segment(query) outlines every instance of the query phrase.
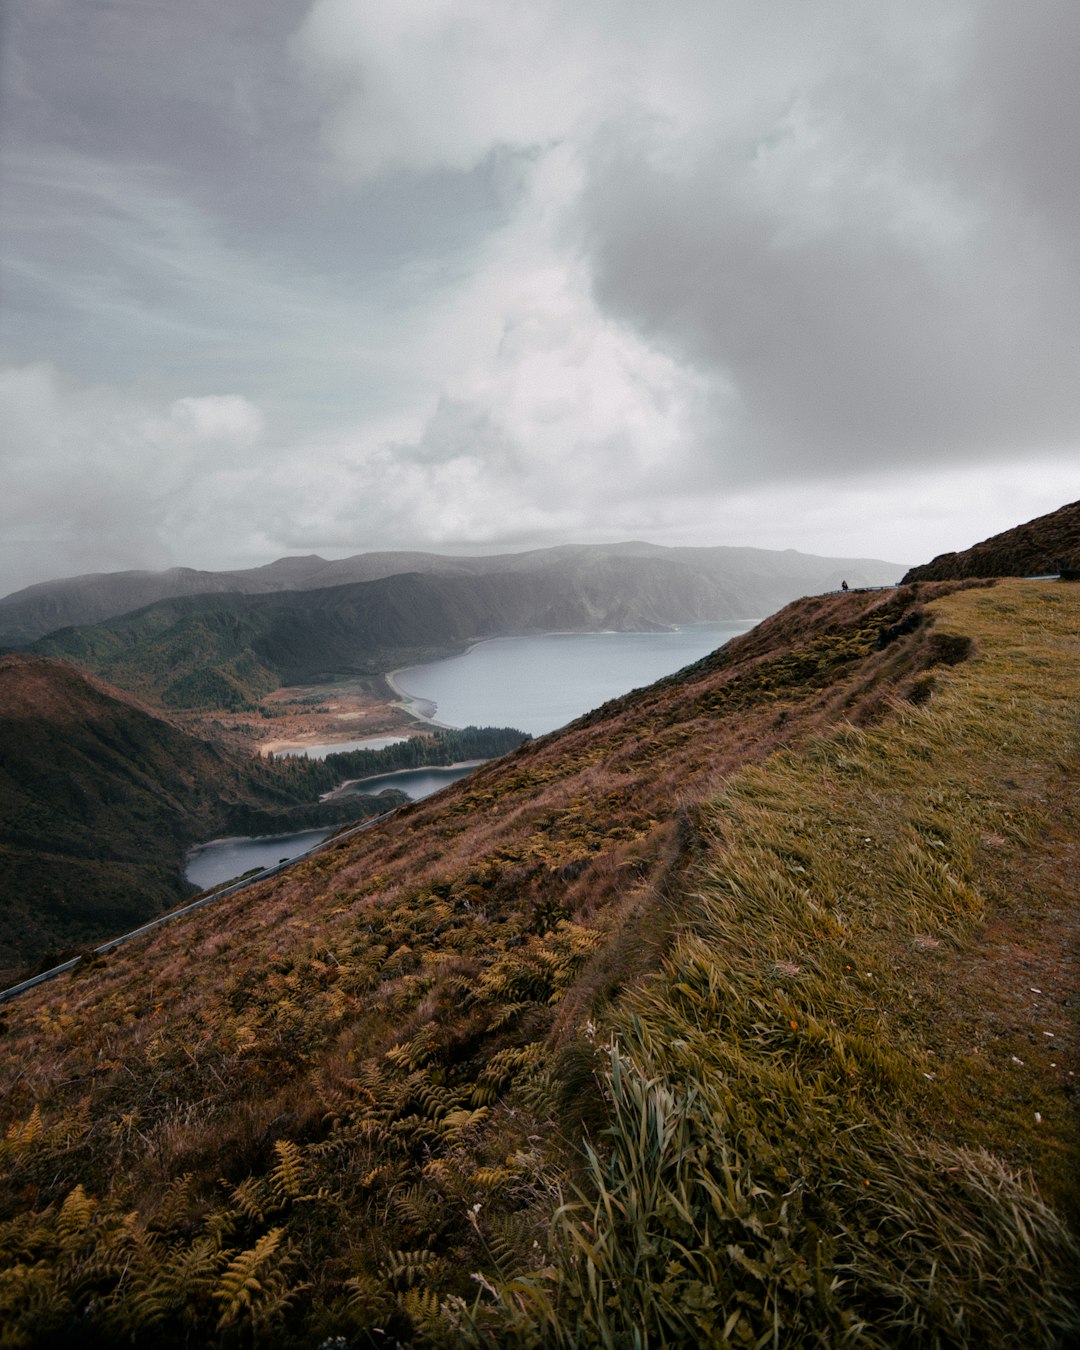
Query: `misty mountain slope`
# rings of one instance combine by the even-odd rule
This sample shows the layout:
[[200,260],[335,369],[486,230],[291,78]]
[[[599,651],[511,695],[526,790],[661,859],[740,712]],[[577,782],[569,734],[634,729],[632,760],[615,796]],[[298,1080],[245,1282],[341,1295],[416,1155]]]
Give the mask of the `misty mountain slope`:
[[[364,554],[325,563],[297,584],[301,589],[372,579],[405,571],[434,572],[449,575],[487,575],[493,572],[541,570],[554,564],[574,562],[585,569],[594,561],[639,557],[678,562],[737,589],[740,583],[774,580],[787,587],[805,585],[814,590],[831,589],[850,572],[852,584],[888,584],[897,579],[901,568],[896,564],[873,559],[819,557],[792,550],[772,550],[738,546],[668,547],[637,540],[613,544],[570,544],[509,554],[478,556],[451,556],[419,552],[389,552]],[[746,617],[734,614],[715,617]],[[787,593],[782,603],[794,597]]]
[[[723,567],[709,575],[696,557],[674,560],[669,552],[641,545],[642,551],[569,548],[527,558],[515,568],[462,575],[411,572],[319,589],[242,596],[234,592],[170,599],[98,625],[58,631],[32,644],[32,651],[69,660],[130,691],[175,708],[236,708],[246,706],[281,684],[311,683],[351,675],[370,675],[447,654],[474,640],[503,635],[556,631],[645,630],[746,612],[747,584],[727,580]],[[790,591],[789,572],[757,581],[751,589],[756,599]]]
[[91,575],[40,583],[0,599],[0,642],[20,647],[60,628],[100,623],[162,600],[197,594],[232,592],[244,594],[323,589],[411,573],[462,577],[540,571],[556,566],[574,567],[578,576],[598,574],[614,559],[647,558],[688,567],[705,584],[715,587],[703,618],[744,618],[771,612],[798,595],[836,588],[843,576],[856,585],[891,584],[903,567],[878,560],[820,558],[789,550],[781,552],[751,548],[666,548],[641,542],[611,545],[569,545],[514,554],[473,557],[455,557],[415,551],[373,552],[329,562],[315,555],[280,559],[263,567],[216,573],[177,567],[164,572],[126,572]]
[[8,972],[50,951],[105,938],[130,929],[195,891],[181,876],[186,849],[219,833],[264,832],[336,823],[384,808],[363,799],[321,807],[316,798],[327,785],[306,765],[249,762],[184,732],[113,689],[59,661],[11,655],[0,659],[0,967]]
[[252,593],[279,588],[273,584],[260,585],[254,578],[239,586],[229,575],[183,568],[159,572],[133,571],[104,574],[95,574],[36,584],[0,599],[0,641],[13,646],[25,645],[50,632],[70,626],[93,624],[142,608],[157,601],[189,595],[229,591]]
[[[247,1325],[264,1344],[375,1343],[536,1345],[715,1342],[725,1324],[747,1344],[772,1336],[777,1316],[788,1344],[826,1344],[857,1323],[865,1343],[1066,1344],[1078,1314],[1068,1292],[1077,1250],[1059,1215],[1079,1211],[1072,1166],[1078,1138],[1066,1070],[1077,1068],[1077,1031],[1063,1010],[1077,904],[1070,861],[1080,829],[1076,724],[1080,589],[1024,583],[965,589],[945,583],[800,601],[685,672],[608,704],[355,839],[22,998],[6,1008],[0,1126],[9,1130],[0,1241],[32,1273],[1,1288],[6,1324],[32,1339],[78,1327],[85,1344],[225,1345]],[[241,1270],[258,1275],[246,1305],[230,1301]],[[584,1208],[554,1211],[577,1184]],[[1017,1177],[1029,1168],[1054,1210]],[[71,1256],[93,1249],[90,1273]]]
[[320,590],[245,597],[233,594],[173,599],[91,628],[63,630],[33,644],[32,651],[72,661],[120,686],[175,707],[234,707],[252,701],[278,685],[311,682],[353,674],[374,674],[449,652],[473,640],[510,633],[655,628],[670,622],[692,622],[706,617],[716,600],[715,588],[688,568],[644,558],[591,561],[584,570],[575,561],[533,571],[465,577],[407,574]]
[[1080,571],[1080,502],[1074,502],[1048,514],[1003,532],[960,552],[945,553],[936,557],[929,563],[910,569],[904,581],[951,579],[977,577],[1023,576],[1057,573],[1061,566]]

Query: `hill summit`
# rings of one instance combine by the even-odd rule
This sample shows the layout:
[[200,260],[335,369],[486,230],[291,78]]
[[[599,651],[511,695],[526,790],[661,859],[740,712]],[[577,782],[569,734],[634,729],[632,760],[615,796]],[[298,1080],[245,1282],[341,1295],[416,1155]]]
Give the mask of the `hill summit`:
[[1080,572],[1080,502],[1074,502],[1024,524],[1010,529],[979,543],[964,551],[941,554],[929,563],[910,569],[903,578],[904,582],[982,577],[1027,576],[1058,573],[1063,569]]

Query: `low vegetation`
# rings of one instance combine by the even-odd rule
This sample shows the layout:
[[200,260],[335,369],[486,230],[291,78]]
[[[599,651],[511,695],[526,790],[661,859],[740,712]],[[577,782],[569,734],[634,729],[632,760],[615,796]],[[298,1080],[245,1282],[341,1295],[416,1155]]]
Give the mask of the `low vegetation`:
[[319,800],[346,779],[379,772],[384,763],[439,764],[466,757],[488,758],[522,742],[522,733],[484,728],[409,740],[386,756],[364,752],[325,762],[296,759],[262,760],[204,741],[59,661],[11,655],[0,659],[0,791],[5,805],[0,830],[0,984],[13,984],[30,965],[52,966],[78,945],[102,941],[141,924],[197,891],[183,877],[184,855],[190,846],[221,835],[272,834],[347,823],[384,812],[409,800],[405,794],[371,795],[360,785],[346,796]]
[[[1002,849],[1033,850],[1056,809],[1031,778],[1077,766],[1075,706],[1080,680],[1064,667],[1077,642],[1078,595],[1028,592],[1022,606],[996,592],[971,592],[940,606],[980,654],[954,683],[940,682],[930,709],[899,708],[875,729],[839,728],[737,776],[713,798],[701,816],[706,848],[683,901],[680,934],[659,975],[621,1002],[605,1026],[604,1077],[610,1126],[588,1151],[587,1180],[554,1218],[551,1268],[500,1284],[501,1310],[525,1342],[559,1345],[968,1344],[1064,1345],[1080,1328],[1075,1300],[1078,1250],[1062,1214],[1079,1214],[1072,1095],[1028,1092],[1003,1133],[1000,1114],[1022,1063],[991,1045],[942,1045],[940,977],[1004,897],[995,877]],[[1053,1042],[1028,1047],[1045,1062],[1064,1052],[1060,1010],[1039,1030]],[[1056,1213],[1021,1175],[1034,1165],[1062,1210]],[[1023,612],[1022,632],[1002,633],[1001,616]]]
[[1031,576],[1059,573],[1063,568],[1075,576],[1080,573],[1080,502],[1074,502],[1046,515],[1007,530],[960,553],[952,552],[939,555],[929,563],[910,569],[904,578],[904,582],[980,577]]
[[243,605],[243,598],[226,594],[171,599],[102,623],[61,629],[33,643],[32,652],[69,661],[128,692],[171,710],[250,710],[257,707],[261,698],[283,683],[276,668],[257,652],[266,619],[253,599],[253,613],[236,613],[230,604]]
[[161,1345],[832,1345],[1066,1345],[1077,1335],[1076,1032],[1061,1004],[1076,987],[1068,936],[1075,922],[1080,590],[1013,582],[992,588],[909,587],[890,597],[829,597],[797,605],[681,676],[617,702],[281,876],[26,996],[4,1011],[0,1315],[5,1345]]

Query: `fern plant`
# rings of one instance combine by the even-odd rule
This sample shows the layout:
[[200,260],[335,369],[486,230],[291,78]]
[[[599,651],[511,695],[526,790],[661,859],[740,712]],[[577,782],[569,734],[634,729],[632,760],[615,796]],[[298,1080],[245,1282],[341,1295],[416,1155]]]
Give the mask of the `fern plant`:
[[289,1286],[287,1273],[295,1258],[284,1240],[285,1230],[279,1226],[262,1235],[253,1247],[235,1255],[223,1270],[213,1291],[213,1298],[221,1310],[217,1324],[219,1330],[245,1323],[255,1332],[259,1326],[269,1323],[301,1292],[301,1286]]

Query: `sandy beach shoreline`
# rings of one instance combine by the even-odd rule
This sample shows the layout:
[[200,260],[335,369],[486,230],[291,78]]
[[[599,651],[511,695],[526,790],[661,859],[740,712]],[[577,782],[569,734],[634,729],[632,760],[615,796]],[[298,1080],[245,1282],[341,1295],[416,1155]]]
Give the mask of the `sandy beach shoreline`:
[[264,757],[286,753],[302,753],[313,746],[346,745],[359,749],[374,748],[432,729],[445,730],[457,729],[436,718],[437,707],[433,702],[411,695],[398,684],[397,677],[411,666],[384,673],[379,678],[390,697],[380,701],[371,711],[376,715],[381,712],[385,727],[369,735],[356,736],[356,728],[343,725],[345,717],[328,718],[325,727],[316,726],[304,733],[268,739],[259,743],[258,753]]
[[437,705],[431,701],[411,695],[398,684],[397,677],[412,667],[405,667],[384,674],[383,679],[396,697],[397,707],[426,725],[444,730],[457,729],[437,720],[435,716]]

